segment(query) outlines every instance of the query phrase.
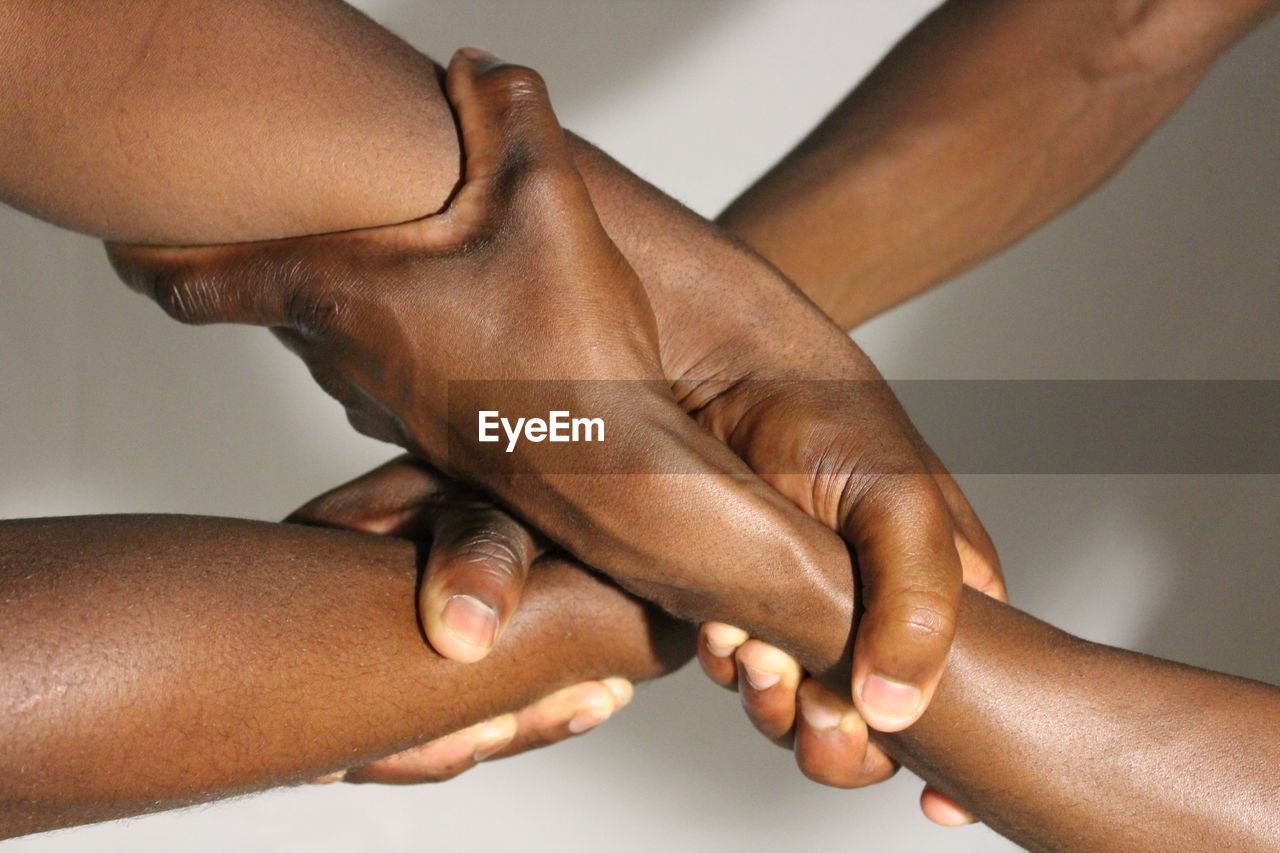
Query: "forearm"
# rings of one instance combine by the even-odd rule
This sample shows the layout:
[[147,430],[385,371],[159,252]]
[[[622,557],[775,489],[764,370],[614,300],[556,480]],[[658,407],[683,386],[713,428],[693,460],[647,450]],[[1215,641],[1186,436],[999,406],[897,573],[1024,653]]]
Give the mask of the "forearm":
[[480,664],[460,665],[436,657],[422,638],[414,605],[419,561],[411,542],[292,526],[175,516],[124,516],[8,522],[0,526],[0,620],[6,672],[3,686],[4,772],[0,774],[0,835],[6,836],[133,814],[299,781],[395,752],[502,712],[511,711],[567,683],[613,675],[642,679],[665,672],[689,637],[611,586],[561,562],[536,568],[526,601],[502,647]]
[[[441,90],[436,64],[384,29],[338,0],[291,0],[268,4],[242,0],[116,1],[96,4],[11,0],[0,5],[0,149],[0,199],[59,225],[120,242],[186,245],[237,242],[337,231],[404,221],[439,211],[460,179],[460,158],[455,120]],[[787,283],[704,220],[676,204],[589,145],[571,136],[575,156],[607,231],[642,278],[658,319],[668,374],[681,377],[694,365],[713,378],[719,365],[696,365],[692,353],[671,350],[681,323],[691,323],[705,313],[692,311],[709,289],[735,293],[748,312],[801,301]],[[731,312],[717,312],[716,320],[732,323]]]
[[[927,712],[914,726],[895,734],[872,733],[886,751],[1004,835],[1033,850],[1154,851],[1200,849],[1270,849],[1280,846],[1280,791],[1273,774],[1280,762],[1280,692],[1272,687],[1082,641],[966,587],[957,632],[945,673]],[[813,633],[825,630],[834,648],[848,639],[847,619],[827,593],[797,585],[794,593],[814,604],[801,636],[777,625],[766,639],[788,651],[810,669]],[[823,670],[819,678],[840,695],[848,695],[848,669]],[[719,618],[732,624],[751,614],[728,608]]]
[[66,0],[6,0],[0,8],[0,199],[53,222],[100,237],[150,243],[210,243],[323,232],[403,221],[438,209],[458,179],[458,151],[452,118],[429,60],[345,4],[331,0],[182,0],[166,3],[126,0],[87,4]]
[[926,19],[791,153],[725,211],[719,221],[776,264],[839,323],[849,328],[997,253],[1082,197],[1113,173],[1145,137],[1180,104],[1218,56],[1278,6],[1268,0],[1090,0],[1086,2],[1004,2],[1000,0],[951,0]]
[[1266,685],[1078,640],[1011,608],[967,590],[959,633],[941,686],[924,718],[908,731],[882,739],[893,755],[1004,834],[1032,850],[1181,851],[1192,849],[1272,849],[1280,845],[1280,791],[1273,774],[1280,761],[1280,691]]

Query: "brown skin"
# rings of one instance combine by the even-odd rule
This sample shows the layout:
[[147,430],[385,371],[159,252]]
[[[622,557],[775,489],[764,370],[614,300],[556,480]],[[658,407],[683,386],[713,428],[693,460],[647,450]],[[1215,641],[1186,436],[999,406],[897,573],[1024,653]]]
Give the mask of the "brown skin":
[[[514,537],[528,537],[520,527],[486,501],[412,457],[400,457],[314,499],[293,512],[285,522],[405,539],[420,544],[421,551],[430,555],[417,591],[421,597],[432,559],[446,559],[447,563],[470,566],[473,578],[486,574],[476,569],[478,563],[501,571],[504,562],[486,557],[497,545],[496,534],[506,522]],[[506,713],[368,764],[340,770],[315,780],[318,784],[342,781],[355,783],[408,784],[447,781],[484,760],[503,758],[551,745],[590,730],[630,703],[635,688],[624,678],[614,676],[564,687],[515,713]]]
[[[1130,820],[1127,827],[1117,827],[1114,822],[1129,815],[1113,815],[1103,818],[1099,826],[1067,827],[1060,816],[1073,815],[1078,822],[1080,803],[1100,801],[1102,795],[1116,793],[1116,786],[1097,788],[1111,768],[1103,766],[1098,773],[1082,773],[1078,784],[1069,785],[1056,805],[1060,819],[1057,826],[1044,831],[1047,819],[1043,811],[1012,811],[993,805],[996,825],[1025,843],[1050,849],[1079,844],[1090,849],[1106,849],[1103,839],[1110,836],[1116,849],[1160,847],[1161,841],[1151,842],[1148,829]],[[892,767],[869,751],[861,763],[848,761],[850,750],[865,744],[866,731],[851,708],[839,705],[833,693],[819,690],[817,683],[809,680],[800,690],[802,711],[807,718],[814,709],[835,703],[836,724],[830,728],[802,721],[793,735],[802,766],[820,768],[826,772],[818,777],[830,784],[856,785],[889,772]],[[1174,850],[1183,840],[1178,833],[1189,833],[1196,843],[1207,843],[1210,838],[1238,839],[1249,847],[1267,843],[1274,828],[1265,818],[1250,829],[1250,809],[1265,817],[1270,815],[1265,786],[1259,784],[1262,774],[1245,772],[1230,779],[1231,773],[1221,774],[1220,783],[1208,789],[1208,797],[1198,788],[1199,798],[1217,811],[1213,820],[1203,824],[1183,820],[1170,829],[1167,802],[1146,803],[1162,839],[1167,839]],[[1189,710],[1166,700],[1184,686],[1224,689],[1227,699],[1214,707],[1228,717],[1230,703],[1237,694],[1250,695],[1255,702],[1253,710],[1265,714],[1273,713],[1276,692],[1255,684],[1158,663],[1136,656],[1130,657],[1092,647],[1093,655],[1072,654],[1058,634],[1051,643],[1041,643],[1053,655],[1070,659],[1074,668],[1105,669],[1095,658],[1117,657],[1115,668],[1126,677],[1153,670],[1163,685],[1155,705],[1160,727]],[[744,657],[761,662],[766,645],[757,642],[739,651],[735,676],[742,686],[750,709],[763,728],[776,736],[789,737],[790,719],[777,726],[777,717],[794,711],[794,691],[801,675],[798,666],[789,674],[783,674],[775,687],[757,691],[751,686]],[[1050,780],[1036,777],[1025,768],[1005,764],[998,767],[998,773],[979,776],[988,789],[996,787],[991,800],[1003,799],[1020,786],[1000,785],[1001,779],[1026,778],[1028,786],[1050,785]],[[1076,722],[1080,728],[1112,726],[1122,734],[1129,728],[1141,728],[1146,718],[1138,715],[1111,714],[1108,719],[1085,718]],[[1159,737],[1146,736],[1141,748],[1164,766],[1175,766],[1187,757],[1161,748]],[[1212,798],[1241,786],[1240,811],[1220,810]],[[1064,757],[1033,743],[1031,765],[1047,758],[1061,767]],[[983,749],[1000,750],[1000,744],[981,740],[969,725],[965,735],[983,744]],[[1268,728],[1259,739],[1264,752],[1274,738],[1274,728]],[[1060,734],[1029,733],[1024,725],[1021,737],[1060,738]],[[1070,667],[1048,677],[1068,682]],[[1123,810],[1142,797],[1125,794]],[[1044,668],[1035,663],[1021,673],[1026,678],[1030,669],[1042,674]],[[943,729],[955,728],[956,722],[943,717]],[[972,773],[972,767],[955,766],[960,775]],[[1021,711],[1000,708],[1016,720]],[[1095,818],[1094,812],[1086,811],[1087,821]],[[992,688],[992,695],[1003,696],[1002,691]],[[958,791],[954,779],[947,788]],[[770,663],[785,670],[776,660]],[[895,752],[904,748],[889,746]]]
[[1273,773],[1280,759],[1280,689],[1082,641],[969,589],[962,604],[960,631],[934,704],[917,725],[899,735],[873,737],[895,757],[1002,834],[1033,850],[1182,851],[1193,849],[1266,850],[1280,848],[1280,796]]
[[[373,23],[333,0],[289,0],[285,3],[119,0],[106,4],[11,2],[0,7],[0,75],[16,84],[0,88],[0,117],[14,130],[0,145],[0,196],[49,220],[119,240],[183,243],[264,238],[401,221],[444,208],[459,176],[459,147],[432,64]],[[361,424],[445,465],[439,453],[447,416],[441,391],[449,378],[541,376],[663,378],[686,411],[701,407],[718,393],[707,381],[793,377],[792,363],[812,341],[840,333],[776,271],[585,144],[570,138],[572,159],[601,217],[574,206],[586,228],[566,233],[533,203],[544,192],[557,201],[583,195],[558,154],[511,166],[529,179],[479,190],[473,197],[502,197],[513,206],[469,221],[455,204],[435,224],[308,242],[306,263],[278,268],[265,246],[247,291],[206,264],[166,269],[158,286],[137,269],[127,274],[177,314],[205,320],[255,318],[279,325]],[[686,575],[767,572],[780,582],[843,558],[845,546],[785,502],[680,415],[670,392],[655,382],[641,394],[607,394],[593,402],[617,407],[619,427],[644,443],[614,458],[608,448],[598,460],[624,472],[639,463],[708,474],[696,480],[657,478],[603,495],[580,481],[475,477],[571,552],[636,584],[678,586]],[[892,477],[934,470],[909,423],[868,361],[861,357],[854,374],[877,389],[861,396],[862,430],[847,429],[840,456],[851,464],[869,450],[867,465],[847,474],[859,513],[884,522],[880,559],[868,554],[862,572],[879,587],[858,648],[855,692],[866,719],[887,730],[909,724],[925,706],[946,658],[962,570],[949,535],[919,534],[915,515],[896,515],[895,506],[922,506],[946,528],[954,503],[930,477]],[[622,275],[602,291],[517,266],[512,259],[536,260],[547,236],[589,276],[625,257],[644,287]],[[492,303],[465,298],[456,280],[477,269],[455,251],[500,223],[505,252],[493,270]],[[504,600],[489,601],[498,630],[465,620],[479,646],[467,649],[444,629],[446,601],[429,601],[423,619],[432,642],[456,658],[475,659],[508,618]],[[912,685],[919,700],[899,707],[867,705],[862,686],[872,671]],[[428,353],[448,339],[463,356],[434,361],[383,360],[379,350],[400,337]],[[514,102],[541,101],[537,76],[506,67],[493,75]],[[666,515],[647,528],[632,528],[632,508],[639,502]],[[518,108],[495,124],[538,134]],[[462,322],[410,337],[433,315]],[[429,285],[418,274],[448,270],[455,284]],[[601,225],[618,243],[581,242]],[[505,333],[495,361],[485,335]],[[323,286],[295,289],[300,272]],[[800,360],[798,375],[813,376],[815,362]],[[571,335],[548,335],[538,318]],[[496,286],[514,276],[519,285],[507,293]],[[801,442],[804,424],[784,423]],[[410,306],[433,314],[398,315]]]
[[[445,213],[405,225],[269,243],[200,249],[112,248],[114,262],[125,278],[181,320],[251,322],[273,327],[365,432],[395,441],[454,475],[476,482],[576,556],[605,570],[624,587],[687,619],[704,619],[718,603],[693,589],[711,579],[722,597],[767,577],[780,591],[792,575],[811,576],[848,559],[844,543],[821,526],[837,514],[801,512],[839,501],[858,529],[853,537],[870,606],[859,641],[853,688],[864,716],[885,731],[909,725],[925,707],[950,643],[962,574],[952,534],[954,513],[973,513],[931,475],[937,465],[874,367],[847,338],[783,280],[737,297],[728,316],[692,313],[707,295],[651,290],[652,324],[637,277],[601,228],[536,74],[468,53],[455,58],[448,80],[468,153],[465,183]],[[798,509],[757,475],[685,414],[749,408],[779,443],[822,449],[825,459],[806,459],[795,475],[809,477],[809,465],[824,465],[824,479]],[[603,416],[622,441],[571,448],[526,444],[514,455],[473,440],[478,409],[534,414],[553,408]],[[626,379],[620,382],[459,384],[458,379]],[[886,705],[872,688],[885,679],[910,685],[905,700]],[[768,635],[770,624],[804,619],[775,604],[753,621]],[[449,601],[427,602],[424,621],[435,642]],[[810,379],[839,380],[835,397],[821,401]],[[834,411],[858,411],[859,420],[825,418]],[[599,473],[626,473],[626,488]],[[768,331],[754,318],[771,317]]]
[[1068,207],[1106,180],[1162,121],[1178,107],[1218,57],[1280,7],[1274,0],[1089,0],[1085,2],[1007,2],[1003,0],[949,0],[924,20],[788,155],[722,213],[717,221],[771,260],[835,320],[847,329],[956,275],[1004,249]]
[[[5,730],[14,733],[0,754],[0,832],[11,835],[149,811],[304,780],[368,761],[502,710],[517,707],[551,687],[612,672],[640,680],[679,664],[690,633],[560,560],[537,565],[508,642],[480,663],[462,666],[424,652],[411,600],[421,551],[401,540],[232,520],[137,516],[7,522],[0,526],[0,588],[11,676],[4,685]],[[875,736],[883,748],[1012,839],[1034,850],[1271,849],[1280,843],[1280,814],[1273,770],[1280,758],[1280,689],[1080,641],[969,589],[947,672],[928,712],[907,732]],[[430,525],[440,484],[417,463],[400,461],[308,505],[304,516],[363,502],[405,525]],[[448,755],[400,754],[353,771],[354,780],[411,781],[469,767],[473,739]],[[847,615],[821,584],[797,583],[791,594],[810,603],[810,618],[835,647],[848,641]],[[830,729],[806,722],[795,731],[801,754],[843,756],[861,721],[851,710]],[[804,665],[810,631],[782,642]],[[800,688],[806,717],[821,702],[812,679]],[[756,606],[745,602],[722,617],[734,621]],[[847,683],[847,669],[824,679],[839,690]],[[857,773],[877,772],[871,755]],[[794,690],[798,669],[782,687]]]
[[[840,324],[850,328],[959,273],[1011,244],[1099,185],[1177,107],[1218,57],[1280,8],[1274,0],[1052,3],[999,3],[986,0],[949,0],[912,31],[802,143],[726,209],[717,221],[774,263]],[[800,692],[853,722],[814,747],[800,718],[798,735],[793,735],[798,663],[757,640],[734,654],[748,636],[729,625],[705,625],[699,656],[713,681],[741,691],[748,713],[769,738],[797,738],[797,760],[806,776],[845,788],[877,781],[894,768],[865,734],[848,703],[808,681]],[[927,790],[924,805],[929,816],[950,824],[967,819],[935,791]],[[762,694],[742,679],[743,657],[782,681]],[[707,632],[718,637],[721,656],[709,651]]]
[[460,173],[456,132],[431,61],[348,5],[334,0],[107,0],[89,5],[73,0],[4,0],[0,5],[0,137],[0,200],[54,223],[103,238],[163,244],[245,241],[337,231],[410,220],[442,208]]
[[[957,813],[943,810],[943,790],[1007,836],[1034,850],[1177,850],[1211,848],[1268,849],[1280,842],[1272,768],[1280,757],[1280,689],[1081,641],[968,589],[956,646],[935,702],[918,724],[896,735],[873,735],[879,748],[867,750],[867,728],[851,705],[832,692],[847,683],[842,673],[802,681],[801,664],[778,649],[752,639],[726,655],[715,655],[702,636],[698,656],[713,671],[727,663],[754,719],[766,733],[795,746],[801,767],[826,784],[855,787],[887,777],[893,768],[887,752],[934,784],[925,800],[926,813],[949,822]],[[388,514],[406,525],[421,502],[406,499],[422,465],[403,459],[322,499],[315,507],[388,504],[397,508]],[[844,615],[823,584],[797,585],[792,594],[810,601],[810,618],[837,643]],[[761,672],[778,674],[778,682],[760,691],[751,684]],[[809,642],[809,630],[792,632],[796,644]],[[385,482],[390,501],[377,497]],[[798,684],[800,717],[794,719]]]
[[509,627],[513,641],[477,665],[447,662],[424,646],[413,603],[421,559],[413,543],[391,538],[243,521],[172,516],[103,517],[6,522],[0,526],[0,606],[7,675],[0,687],[6,735],[0,784],[0,835],[10,836],[147,812],[311,779],[393,753],[527,703],[559,687],[612,674],[640,681],[682,664],[691,632],[563,560],[544,559],[530,582],[524,606]]

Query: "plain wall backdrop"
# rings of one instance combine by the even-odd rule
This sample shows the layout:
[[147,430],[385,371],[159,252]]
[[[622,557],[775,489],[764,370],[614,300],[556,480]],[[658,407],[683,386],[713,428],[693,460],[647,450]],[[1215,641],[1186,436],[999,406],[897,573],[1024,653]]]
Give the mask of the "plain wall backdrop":
[[[891,378],[1280,378],[1280,25],[1273,23],[1223,60],[1185,107],[1103,191],[999,259],[854,334]],[[180,512],[277,519],[307,498],[393,455],[394,450],[352,434],[339,408],[314,386],[302,366],[261,329],[180,327],[114,280],[98,243],[0,209],[0,517],[115,512]],[[276,792],[212,806],[8,842],[8,853],[165,850],[382,851],[477,850],[999,851],[1013,847],[982,827],[948,831],[928,824],[917,812],[918,781],[907,772],[871,791],[834,791],[806,783],[784,753],[753,734],[733,697],[712,687],[694,668],[640,690],[633,706],[589,736],[547,751],[482,767],[447,785],[401,788],[333,786]],[[713,215],[793,143],[934,4],[926,0],[551,0],[364,0],[359,6],[438,59],[469,43],[542,70],[562,120],[704,215]],[[964,476],[962,482],[1000,547],[1017,604],[1081,636],[1280,683],[1279,476]]]

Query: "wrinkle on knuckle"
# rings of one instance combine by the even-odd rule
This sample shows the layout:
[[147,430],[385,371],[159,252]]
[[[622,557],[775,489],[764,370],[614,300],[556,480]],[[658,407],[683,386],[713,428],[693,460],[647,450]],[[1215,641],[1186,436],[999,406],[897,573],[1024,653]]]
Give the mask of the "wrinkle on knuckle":
[[878,514],[888,514],[910,520],[922,520],[946,514],[945,503],[920,459],[906,455],[887,456],[876,459],[868,455],[862,458],[858,467],[848,472],[840,498],[841,510],[847,515],[874,508]]
[[937,593],[913,593],[908,600],[891,604],[880,611],[883,620],[882,625],[910,637],[912,642],[924,644],[950,641],[956,631],[956,617],[954,604]]
[[150,296],[168,316],[184,324],[193,325],[215,322],[224,314],[227,300],[226,288],[219,279],[184,268],[172,268],[157,271],[151,275]]
[[892,508],[895,512],[914,518],[926,518],[946,514],[945,503],[929,475],[922,470],[907,470],[904,464],[904,470],[896,471],[882,475],[873,489],[870,497],[881,501]]
[[328,337],[345,326],[346,320],[351,313],[348,299],[343,294],[327,288],[304,288],[296,291],[290,296],[286,304],[286,317],[289,327],[301,334],[309,337],[322,338]]
[[544,79],[540,73],[528,66],[507,63],[484,73],[484,84],[489,95],[498,99],[501,105],[505,108],[527,104],[531,102],[539,106],[548,100],[548,90]]
[[506,538],[488,530],[478,530],[470,533],[450,543],[448,560],[452,564],[460,568],[464,567],[469,571],[480,570],[498,580],[514,579],[523,575],[525,561],[520,550]]

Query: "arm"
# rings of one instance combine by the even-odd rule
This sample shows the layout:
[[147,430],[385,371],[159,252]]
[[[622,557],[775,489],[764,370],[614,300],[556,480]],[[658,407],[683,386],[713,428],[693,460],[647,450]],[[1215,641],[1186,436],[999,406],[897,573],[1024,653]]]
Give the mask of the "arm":
[[[1271,812],[1266,810],[1268,769],[1277,752],[1276,689],[1084,642],[976,594],[965,601],[959,636],[937,703],[918,725],[881,743],[910,766],[986,816],[996,828],[1029,845],[1104,848],[1101,837],[1119,849],[1159,849],[1160,839],[1197,848],[1202,836],[1232,840],[1242,834],[1244,850],[1266,846]],[[432,538],[452,539],[451,528],[495,530],[501,524],[466,500],[449,499],[451,486],[440,483],[419,464],[401,459],[311,502],[293,518],[404,534],[419,528],[424,509],[433,520]],[[821,780],[843,785],[865,783],[869,774],[890,772],[890,766],[869,752],[859,760],[859,725],[864,748],[866,731],[847,701],[809,681],[802,686],[795,747],[802,767],[832,774]],[[729,665],[757,722],[784,717],[772,734],[784,736],[793,724],[800,669],[782,667],[775,687],[757,691],[745,664],[766,673],[784,654],[751,640]],[[821,590],[796,583],[791,593],[821,635],[840,641],[846,617]],[[808,643],[797,627],[773,626],[797,649]],[[723,612],[745,619],[747,603],[728,601]],[[705,641],[700,651],[704,665],[708,663]],[[925,802],[939,800],[935,787]],[[834,685],[848,684],[837,672]],[[1158,774],[1163,785],[1148,784]],[[1248,755],[1243,762],[1227,756]]]
[[[1260,848],[1277,828],[1268,823],[1268,769],[1280,748],[1274,710],[1280,697],[1274,688],[1083,642],[973,592],[964,600],[959,638],[941,689],[942,703],[900,736],[878,738],[883,747],[1022,843],[1043,848],[1158,849],[1165,839],[1173,849],[1185,839],[1249,837],[1243,849]],[[476,530],[475,505],[454,499],[419,465],[402,459],[310,503],[295,518],[403,533],[418,529],[423,510],[437,522],[431,535],[448,537],[456,525]],[[843,696],[847,678],[837,667],[826,679],[841,692],[816,691],[812,680],[802,687],[795,748],[805,769],[824,766],[834,784],[857,784],[891,769],[869,752],[858,767],[858,727],[864,747],[867,731]],[[793,580],[788,607],[804,611],[806,625],[780,616],[758,623],[795,650],[808,649],[810,667],[848,645],[846,599],[836,565],[824,585]],[[737,675],[748,709],[790,714],[776,734],[785,734],[792,724],[799,670],[783,671],[778,687],[756,691],[742,665],[754,663],[766,671],[782,653],[755,641],[738,651]],[[718,605],[722,618],[758,619],[762,584]],[[833,709],[839,728],[822,729],[808,723],[815,706]],[[1243,744],[1251,759],[1245,763],[1224,760]],[[484,511],[478,523],[492,531],[496,520]],[[1154,790],[1147,782],[1156,774],[1171,777]],[[467,520],[446,509],[451,503],[471,518]]]
[[[1280,847],[1280,788],[1274,774],[1280,763],[1280,688],[1080,640],[974,590],[966,588],[948,666],[928,711],[913,727],[893,734],[870,733],[878,747],[996,830],[1031,850],[1172,853],[1203,849],[1271,850]],[[867,729],[847,700],[846,681],[836,672],[818,676],[829,690],[809,680],[800,686],[798,716],[795,691],[804,673],[777,650],[753,639],[734,650],[711,651],[703,635],[699,657],[715,680],[737,686],[756,725],[775,739],[793,734],[798,762],[820,782],[854,788],[893,774],[880,751],[866,749]],[[775,624],[773,639],[812,671],[823,659],[810,660],[812,637],[825,631],[832,651],[848,639],[839,598],[818,587],[796,584],[792,595],[811,608],[804,633]],[[727,604],[722,617],[731,622],[748,617]]]
[[1185,98],[1220,55],[1278,8],[1274,0],[1092,0],[1088,2],[1002,2],[998,0],[949,0],[910,33],[812,133],[723,213],[718,221],[770,259],[841,325],[849,328],[965,270],[1009,246],[1101,184]]
[[[177,316],[192,320],[258,322],[275,327],[366,431],[394,441],[444,466],[444,436],[461,428],[450,420],[443,387],[452,379],[502,376],[648,379],[644,394],[617,394],[599,403],[617,413],[614,428],[637,439],[600,450],[605,470],[683,470],[708,475],[620,489],[591,478],[472,477],[578,557],[622,577],[646,575],[673,590],[689,571],[723,577],[756,569],[802,574],[846,554],[839,542],[763,485],[741,463],[691,425],[684,413],[709,399],[704,383],[784,373],[806,339],[840,334],[768,265],[578,140],[569,139],[570,152],[532,182],[490,183],[493,194],[518,190],[535,214],[505,233],[508,280],[467,267],[498,248],[483,227],[427,246],[413,239],[433,227],[389,229],[388,243],[364,233],[291,247],[299,252],[273,268],[267,249],[229,287],[212,275],[194,284],[169,275],[167,289],[143,285]],[[119,0],[108,5],[12,0],[0,5],[0,68],[14,84],[0,89],[5,138],[0,144],[0,191],[9,201],[55,222],[121,240],[179,243],[276,237],[411,219],[441,209],[459,179],[458,130],[440,92],[437,67],[363,17],[332,0],[287,0],[283,3]],[[915,686],[920,700],[892,707],[862,706],[869,720],[883,727],[907,725],[927,702],[943,663],[962,572],[948,536],[863,563],[886,590],[883,617],[867,619],[859,672],[881,671]],[[894,456],[881,470],[926,470],[904,414],[882,394],[865,396],[862,443]],[[565,207],[617,238],[619,247],[581,253],[570,243],[560,259],[545,251],[555,209]],[[544,108],[537,79],[507,67],[493,75],[521,105],[497,116],[496,130],[528,122],[529,104]],[[582,194],[560,178],[582,175],[601,221],[583,205],[546,204],[539,192]],[[423,287],[429,259],[448,253],[465,274]],[[911,630],[912,615],[925,606],[943,609],[941,629],[921,641]],[[944,528],[949,510],[934,486],[920,479],[909,497],[930,502]],[[891,506],[903,497],[888,485],[872,490],[860,507]],[[904,540],[924,538],[891,512],[881,530]],[[536,276],[565,258],[593,260],[558,278]],[[307,294],[283,282],[301,271],[317,273]],[[433,225],[464,221],[455,199]],[[865,358],[855,374],[870,385],[880,380]],[[498,636],[510,612],[488,605]],[[369,304],[395,291],[412,296],[399,304]],[[477,157],[466,157],[467,170],[493,177]],[[439,610],[423,614],[430,632],[444,619]],[[536,260],[543,270],[518,269],[514,259]],[[612,277],[629,263],[639,276]],[[872,470],[862,482],[885,484]],[[710,300],[725,310],[699,311]]]
[[562,562],[549,561],[533,577],[527,603],[510,627],[518,642],[467,668],[440,659],[423,644],[413,604],[419,566],[414,546],[406,541],[292,526],[174,516],[124,516],[6,522],[0,526],[0,643],[7,669],[0,691],[0,717],[5,734],[0,777],[0,835],[7,836],[129,815],[311,779],[394,752],[528,703],[555,688],[602,675],[651,678],[680,660],[670,650],[688,641],[672,624],[606,584]]
[[1280,790],[1274,774],[1280,763],[1280,689],[1249,680],[1201,670],[1080,640],[970,590],[962,605],[961,626],[941,686],[929,711],[913,729],[881,740],[894,756],[1004,835],[1033,850],[1182,851],[1193,849],[1269,850],[1280,847]]
[[[411,602],[416,560],[410,543],[239,521],[169,517],[104,517],[6,523],[0,530],[6,659],[13,662],[5,687],[6,768],[0,794],[3,833],[10,835],[111,818],[304,780],[398,750],[525,702],[555,686],[607,673],[649,678],[668,667],[668,637],[633,600],[563,564],[538,572],[511,631],[523,650],[465,668],[443,662],[423,648]],[[977,593],[968,592],[947,674],[929,711],[914,728],[881,740],[893,754],[1005,834],[1034,849],[1182,850],[1236,842],[1245,850],[1272,847],[1280,836],[1272,769],[1280,759],[1280,692],[1261,685],[1082,642]],[[838,645],[847,634],[842,613],[829,613],[822,594],[796,589],[811,602],[812,621]],[[807,729],[798,736],[811,747],[823,735]]]
[[60,225],[105,238],[151,243],[191,244],[282,237],[406,221],[439,209],[459,178],[457,134],[431,61],[347,5],[333,0],[283,0],[266,4],[249,0],[119,0],[95,5],[64,0],[4,0],[0,10],[0,160],[0,200]]

